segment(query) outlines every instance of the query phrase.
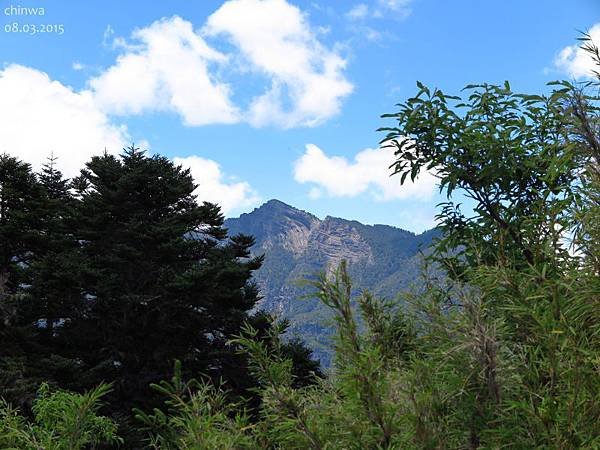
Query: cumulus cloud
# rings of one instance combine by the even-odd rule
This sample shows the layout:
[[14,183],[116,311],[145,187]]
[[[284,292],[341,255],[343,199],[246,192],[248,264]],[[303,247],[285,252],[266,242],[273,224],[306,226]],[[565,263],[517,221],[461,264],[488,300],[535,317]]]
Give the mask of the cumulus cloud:
[[[58,166],[67,177],[74,177],[93,155],[101,154],[106,148],[107,153],[117,154],[132,141],[126,128],[112,123],[105,113],[99,109],[91,92],[86,90],[78,92],[49,77],[46,73],[31,68],[13,64],[0,71],[0,97],[3,101],[0,107],[0,152],[6,152],[32,164],[34,170],[39,170],[51,154],[58,157]],[[174,158],[174,162],[191,169],[192,174],[199,185],[197,192],[199,199],[222,204],[224,214],[236,209],[254,205],[259,199],[248,183],[233,179],[222,172],[217,162],[193,156],[186,158]],[[143,141],[141,148],[148,148],[149,144]]]
[[[580,44],[575,44],[577,45],[567,46],[561,50],[556,57],[554,62],[557,67],[576,79],[592,76],[593,70],[598,70],[589,54],[580,48]],[[589,34],[593,42],[598,46],[600,46],[600,23],[597,23],[589,30]]]
[[59,158],[59,166],[67,176],[76,175],[90,157],[106,150],[111,153],[118,153],[130,140],[126,127],[113,124],[105,114],[98,107],[89,91],[77,92],[57,81],[52,81],[46,73],[20,65],[12,64],[0,71],[0,97],[2,101],[0,108],[0,152],[7,152],[32,164],[35,169],[39,169],[51,153]]
[[[338,112],[343,97],[352,91],[352,85],[342,76],[345,60],[318,42],[319,30],[312,30],[303,13],[283,0],[231,0],[223,5],[209,18],[205,31],[209,35],[227,35],[235,45],[227,55],[209,46],[200,31],[194,30],[191,23],[178,17],[165,18],[135,31],[128,40],[116,37],[114,29],[108,25],[103,36],[103,44],[121,51],[114,65],[88,81],[87,89],[76,90],[50,78],[47,74],[36,69],[14,64],[0,70],[0,119],[3,125],[0,129],[0,151],[15,154],[39,169],[51,152],[59,158],[59,166],[67,176],[74,176],[91,156],[102,152],[117,153],[132,140],[125,126],[114,123],[114,117],[140,114],[151,111],[169,111],[178,113],[187,125],[197,126],[215,123],[234,123],[245,120],[257,126],[273,123],[287,127],[320,123]],[[241,58],[268,80],[263,94],[249,101],[251,107],[245,112],[232,103],[229,85],[217,78],[215,74],[228,67],[232,58]],[[196,169],[208,174],[200,193],[208,199],[217,200],[223,195],[226,209],[247,205],[256,199],[250,186],[242,182],[227,182],[216,163],[199,158],[193,161]],[[77,61],[71,66],[75,70],[84,70],[84,65]]]
[[94,94],[95,101],[107,113],[119,115],[140,114],[149,111],[169,111],[179,113],[186,125],[196,126],[217,123],[234,123],[239,121],[239,112],[230,99],[230,89],[228,85],[215,79],[210,72],[210,65],[226,63],[227,56],[211,48],[199,34],[194,31],[191,23],[176,16],[154,22],[148,27],[135,30],[132,35],[131,42],[121,42],[120,46],[124,50],[115,63],[99,76],[90,80],[89,85]]
[[198,186],[195,192],[199,201],[206,201],[219,204],[224,214],[227,214],[234,210],[252,206],[258,203],[260,199],[256,193],[247,182],[235,180],[223,173],[219,164],[214,161],[196,156],[192,156],[183,158],[179,157],[174,158],[175,163],[185,168],[189,168]]
[[[89,86],[99,106],[109,114],[120,115],[141,114],[148,111],[165,111],[178,113],[186,125],[227,124],[243,121],[258,127],[272,124],[283,127],[310,126],[320,124],[339,112],[343,99],[352,92],[353,86],[344,76],[346,61],[338,52],[325,46],[318,38],[323,35],[321,28],[311,26],[303,11],[284,0],[229,0],[219,7],[207,20],[201,30],[194,30],[192,23],[176,16],[159,20],[146,27],[135,30],[129,39],[114,36],[114,29],[108,25],[102,42],[121,52],[115,64],[95,78],[89,80]],[[233,103],[231,86],[225,80],[235,72],[234,67],[244,67],[245,74],[239,79],[238,93],[246,89],[247,74],[258,75],[264,86],[260,95],[243,99],[248,108]],[[215,49],[206,39],[224,39],[233,44],[225,53]],[[256,86],[253,77],[247,86]]]
[[225,36],[239,49],[240,55],[251,70],[268,78],[270,83],[265,92],[252,101],[246,119],[254,126],[273,124],[285,127],[318,125],[339,112],[343,98],[352,92],[353,86],[344,76],[343,72],[347,61],[337,52],[324,46],[317,38],[318,30],[312,29],[305,15],[296,7],[283,0],[229,0],[208,18],[203,32],[208,36]]
[[410,198],[429,199],[434,195],[437,179],[430,173],[422,173],[413,184],[409,181],[400,186],[400,179],[396,176],[390,177],[390,171],[389,167],[394,161],[394,150],[390,148],[365,149],[356,154],[352,162],[343,157],[326,155],[317,145],[307,144],[305,153],[296,162],[294,168],[294,179],[301,183],[309,183],[313,185],[309,195],[314,198],[322,194],[323,189],[330,197],[352,197],[365,193],[370,193],[377,201],[385,201]]

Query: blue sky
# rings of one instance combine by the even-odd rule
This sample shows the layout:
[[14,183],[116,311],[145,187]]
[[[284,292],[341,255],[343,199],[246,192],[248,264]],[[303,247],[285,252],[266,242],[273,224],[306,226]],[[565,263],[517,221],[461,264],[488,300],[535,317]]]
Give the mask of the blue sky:
[[600,41],[600,0],[491,1],[437,0],[310,1],[258,0],[149,2],[145,1],[2,0],[0,38],[0,150],[15,154],[38,167],[51,150],[58,155],[65,173],[72,176],[90,156],[106,150],[115,153],[132,141],[190,167],[198,183],[198,198],[221,202],[227,215],[236,216],[274,197],[320,216],[333,215],[373,223],[386,223],[418,232],[432,225],[436,204],[443,200],[435,191],[435,179],[424,176],[416,185],[400,187],[398,179],[387,177],[386,166],[393,161],[387,151],[378,149],[378,127],[391,124],[378,117],[416,92],[416,79],[454,94],[468,83],[510,81],[515,91],[544,92],[547,80],[585,77],[587,63],[575,46],[579,30],[591,30]]

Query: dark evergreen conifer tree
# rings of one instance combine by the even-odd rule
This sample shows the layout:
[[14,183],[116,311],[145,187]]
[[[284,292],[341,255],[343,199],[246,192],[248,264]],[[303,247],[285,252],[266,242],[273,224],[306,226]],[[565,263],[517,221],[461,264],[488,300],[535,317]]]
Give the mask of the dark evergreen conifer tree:
[[0,157],[0,276],[4,282],[4,287],[11,293],[15,293],[19,285],[26,281],[24,267],[29,261],[33,254],[33,248],[39,228],[38,217],[34,208],[39,204],[41,190],[36,178],[29,165],[3,153]]
[[[104,381],[115,381],[112,405],[127,414],[133,405],[141,407],[153,404],[149,384],[170,377],[174,360],[181,360],[185,372],[197,376],[201,373],[219,376],[239,358],[225,343],[237,333],[258,298],[257,289],[250,280],[252,272],[260,266],[261,258],[249,258],[250,236],[236,236],[228,239],[219,208],[210,203],[198,204],[193,193],[196,187],[190,173],[161,156],[149,156],[132,146],[119,158],[108,154],[93,158],[76,182],[79,192],[77,235],[85,263],[81,263],[77,283],[84,287],[84,307],[79,318],[68,325],[66,338],[85,368],[80,387],[88,388]],[[239,372],[227,377],[232,384],[245,375]]]
[[34,254],[27,266],[30,281],[26,290],[27,298],[25,315],[28,323],[33,324],[35,333],[34,345],[30,351],[30,375],[37,384],[46,381],[62,386],[70,387],[79,379],[80,367],[76,354],[71,352],[71,343],[65,339],[64,330],[80,317],[82,304],[82,289],[77,276],[82,260],[79,248],[79,243],[73,231],[75,214],[75,199],[70,191],[70,183],[56,167],[56,158],[51,156],[36,177],[42,193],[36,204],[37,234]]
[[[249,396],[257,383],[248,370],[248,359],[227,342],[239,334],[246,320],[266,332],[274,326],[272,318],[264,313],[250,314],[260,296],[251,275],[262,264],[262,257],[252,257],[249,251],[255,240],[247,235],[228,236],[219,207],[209,203],[198,204],[193,192],[196,188],[190,173],[163,156],[150,156],[131,146],[119,157],[106,154],[93,158],[73,181],[65,180],[51,157],[37,177],[26,164],[7,156],[0,156],[0,335],[4,346],[0,351],[0,386],[5,399],[27,411],[41,382],[47,381],[57,387],[80,391],[92,389],[104,382],[113,383],[106,410],[124,426],[121,431],[130,446],[136,446],[132,407],[144,409],[162,405],[162,399],[149,385],[170,378],[175,360],[181,361],[185,378],[208,376],[223,381],[234,396]],[[299,384],[312,383],[312,373],[320,374],[318,366],[300,342],[292,341],[282,349],[292,357]]]
[[24,289],[31,283],[27,268],[35,254],[36,245],[39,240],[39,217],[37,209],[41,198],[41,189],[29,165],[3,153],[0,157],[0,343],[0,388],[4,397],[19,405],[24,404],[31,387],[29,383],[29,358],[34,330],[31,322],[27,320],[28,300]]
[[81,264],[78,251],[79,244],[73,231],[75,212],[75,200],[70,191],[70,183],[56,167],[56,158],[50,157],[37,177],[42,191],[42,198],[38,205],[39,229],[40,236],[37,243],[36,255],[30,264],[31,286],[29,290],[35,310],[34,314],[39,317],[41,334],[44,340],[53,339],[59,333],[54,329],[69,323],[76,316],[81,303],[81,290],[74,276]]

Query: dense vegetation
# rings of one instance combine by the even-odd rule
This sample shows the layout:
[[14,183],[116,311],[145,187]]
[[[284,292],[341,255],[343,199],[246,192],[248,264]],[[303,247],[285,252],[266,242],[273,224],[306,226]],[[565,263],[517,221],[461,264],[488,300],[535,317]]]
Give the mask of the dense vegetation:
[[[237,353],[229,343],[248,322],[266,334],[274,321],[266,313],[250,313],[260,296],[250,276],[261,265],[262,257],[250,257],[251,236],[228,236],[218,206],[207,203],[199,205],[192,193],[196,187],[189,173],[162,156],[149,156],[132,146],[119,157],[106,154],[92,159],[77,178],[65,181],[51,158],[40,174],[34,174],[28,165],[8,155],[0,155],[0,333],[3,345],[0,351],[0,388],[4,399],[25,412],[36,414],[36,407],[45,403],[36,393],[41,382],[49,383],[44,392],[57,388],[83,393],[103,383],[112,383],[105,391],[103,412],[115,420],[129,445],[141,439],[131,408],[146,410],[161,406],[162,400],[149,385],[170,378],[175,360],[183,362],[182,376],[187,379],[199,374],[223,383],[232,394],[258,402],[249,389],[257,384],[249,372],[246,357]],[[299,341],[286,343],[287,354],[295,360],[300,379],[308,380],[306,374],[319,368]]]
[[[189,176],[160,157],[148,158],[131,149],[120,159],[105,156],[93,160],[76,184],[72,201],[48,202],[49,192],[65,195],[65,189],[42,189],[26,166],[6,156],[2,160],[1,235],[3,391],[13,406],[4,403],[0,412],[0,447],[23,449],[72,449],[119,441],[114,420],[136,401],[139,433],[146,436],[146,447],[167,449],[500,448],[600,448],[600,119],[594,83],[576,86],[561,81],[547,96],[515,94],[508,86],[479,85],[466,87],[466,98],[452,97],[420,85],[418,94],[400,105],[383,143],[397,147],[395,172],[403,183],[427,169],[436,175],[448,197],[438,216],[443,235],[423,272],[424,289],[405,294],[403,309],[365,292],[356,295],[344,263],[330,276],[323,275],[313,283],[314,294],[334,314],[337,330],[335,370],[331,377],[309,379],[308,360],[300,345],[294,352],[280,338],[282,327],[267,319],[254,320],[246,314],[257,294],[247,280],[259,261],[245,259],[251,239],[239,237],[226,241],[219,212],[211,205],[196,206],[190,196],[193,189]],[[30,419],[25,419],[12,406],[27,408],[25,393],[43,376],[60,386],[81,390],[85,381],[114,380],[112,395],[104,384],[85,394],[54,390],[43,384],[34,400]],[[248,403],[235,384],[240,372],[228,377],[230,367],[250,374],[255,403]],[[475,205],[470,216],[453,203],[451,194],[460,189]],[[180,200],[161,210],[153,200],[172,194]],[[151,410],[143,383],[153,383],[155,409]],[[102,416],[99,402],[104,393],[113,419]],[[357,302],[365,330],[361,332],[351,303]],[[600,66],[600,52],[588,42],[586,46]],[[155,175],[152,184],[138,184],[147,172]],[[77,232],[72,236],[61,229],[72,221]],[[223,373],[223,383],[201,374]],[[151,228],[139,208],[157,220]],[[78,273],[77,283],[65,282],[70,273]],[[165,372],[173,363],[174,375],[167,382]],[[185,237],[192,230],[200,233],[194,241]],[[166,317],[152,316],[155,304]],[[160,183],[166,166],[169,182]]]

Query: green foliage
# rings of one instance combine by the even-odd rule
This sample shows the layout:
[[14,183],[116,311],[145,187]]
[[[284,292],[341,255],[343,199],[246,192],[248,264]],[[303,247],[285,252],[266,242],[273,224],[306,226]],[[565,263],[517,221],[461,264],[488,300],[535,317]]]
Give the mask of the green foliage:
[[[93,158],[74,181],[65,180],[51,157],[40,173],[34,174],[28,165],[6,155],[0,156],[0,331],[3,346],[0,350],[0,390],[3,398],[31,417],[37,386],[46,381],[53,386],[80,392],[111,381],[113,389],[107,394],[105,412],[117,421],[128,446],[135,449],[143,436],[136,430],[131,408],[149,410],[162,405],[160,396],[149,387],[167,378],[176,358],[184,362],[183,379],[204,374],[215,381],[222,379],[234,397],[253,397],[249,389],[257,383],[248,372],[246,357],[237,354],[226,342],[240,332],[242,324],[249,320],[267,330],[273,324],[267,314],[250,314],[258,298],[258,290],[250,276],[261,265],[263,258],[250,256],[253,237],[242,235],[228,236],[219,207],[209,203],[198,204],[193,192],[196,188],[190,173],[163,156],[149,156],[132,146],[119,157],[106,154]],[[293,358],[299,386],[311,382],[307,372],[319,369],[309,352],[298,340],[286,343],[286,350]]]
[[28,293],[41,326],[38,330],[45,351],[77,362],[69,371],[57,372],[45,371],[46,377],[62,386],[79,390],[91,388],[104,380],[114,381],[114,388],[109,397],[108,410],[130,429],[131,407],[152,408],[160,401],[148,386],[167,377],[173,361],[178,358],[185,362],[186,377],[202,372],[226,379],[241,394],[251,382],[245,374],[245,362],[226,348],[225,341],[237,332],[257,299],[257,291],[250,279],[252,271],[260,266],[261,259],[248,257],[252,239],[241,235],[228,238],[219,208],[211,203],[198,204],[193,193],[196,187],[190,173],[161,156],[149,156],[131,146],[119,158],[108,154],[93,158],[72,185],[76,190],[74,195],[50,163],[38,178],[46,195],[40,228],[44,233],[43,247],[29,268],[33,281]]
[[387,133],[383,143],[396,149],[397,162],[392,167],[403,183],[418,176],[421,171],[431,171],[439,180],[439,188],[450,197],[457,188],[475,203],[473,217],[467,217],[456,204],[450,201],[444,204],[438,217],[445,238],[439,250],[452,251],[460,247],[462,259],[444,257],[444,264],[454,264],[450,271],[460,273],[460,261],[492,265],[500,261],[515,264],[534,264],[550,257],[548,246],[557,252],[561,233],[572,227],[572,217],[566,213],[575,200],[574,184],[577,178],[578,161],[565,120],[565,104],[572,90],[562,84],[548,96],[515,94],[508,83],[498,86],[485,84],[466,86],[467,98],[445,95],[441,90],[432,90],[419,83],[419,93],[400,105],[399,113],[384,115],[397,121],[397,127],[383,128]]
[[317,298],[332,314],[336,329],[335,370],[331,377],[310,386],[295,387],[291,361],[282,354],[277,332],[266,339],[249,325],[233,342],[249,357],[251,370],[259,383],[256,391],[261,399],[260,414],[253,426],[237,429],[258,448],[322,449],[345,448],[565,448],[600,448],[600,344],[599,195],[598,110],[595,99],[576,86],[562,82],[548,97],[514,94],[508,86],[467,86],[471,93],[465,101],[419,85],[420,93],[399,107],[398,127],[390,129],[385,141],[399,150],[394,168],[403,183],[429,169],[439,178],[441,190],[450,197],[458,188],[476,203],[472,217],[467,217],[451,202],[444,205],[438,219],[445,234],[424,271],[423,288],[405,294],[403,310],[366,292],[355,295],[345,262],[331,275],[323,275],[312,283]]
[[[600,419],[598,368],[600,317],[597,306],[600,292],[597,275],[598,209],[597,146],[598,138],[596,98],[588,96],[580,87],[561,81],[548,97],[514,94],[508,86],[466,86],[470,93],[466,101],[420,85],[417,96],[400,105],[400,112],[393,115],[399,126],[389,129],[384,141],[397,148],[394,169],[403,182],[416,177],[421,170],[431,170],[440,179],[440,189],[450,197],[456,188],[475,201],[473,217],[466,217],[452,201],[444,204],[438,219],[445,234],[435,256],[453,280],[463,280],[464,287],[457,281],[445,290],[436,282],[425,291],[434,301],[416,309],[428,319],[418,327],[426,340],[418,346],[428,357],[419,363],[424,369],[418,377],[420,423],[429,424],[423,436],[434,438],[433,445],[497,448],[516,442],[524,448],[596,448],[600,441],[597,424]],[[448,411],[432,422],[431,418],[442,407]],[[427,376],[436,367],[436,380]],[[465,417],[463,424],[454,422],[455,417]],[[460,293],[466,288],[470,295]]]
[[145,426],[151,436],[148,443],[151,448],[167,450],[192,449],[222,450],[231,449],[256,449],[256,443],[247,431],[251,426],[248,417],[242,413],[236,404],[229,402],[224,392],[211,384],[199,382],[195,380],[183,381],[181,371],[181,364],[178,360],[175,365],[175,372],[171,382],[164,381],[152,387],[166,398],[167,413],[157,408],[151,415],[140,410],[136,410],[136,416]]
[[[351,285],[345,265],[341,265],[331,281],[324,276],[313,283],[319,298],[333,313],[337,324],[336,365],[336,377],[308,386],[295,388],[291,361],[282,354],[279,334],[273,330],[269,339],[259,338],[255,329],[247,326],[243,335],[233,341],[249,357],[253,374],[259,381],[258,392],[262,400],[259,422],[250,430],[260,448],[320,449],[333,448],[392,448],[403,442],[401,404],[399,400],[399,376],[394,363],[407,360],[415,336],[401,320],[388,315],[389,311],[366,292],[360,301],[368,328],[367,334],[361,335],[351,307]],[[404,335],[403,345],[395,339]]]
[[[39,233],[39,216],[37,207],[43,194],[29,165],[15,158],[5,154],[0,154],[0,283],[5,293],[14,293],[19,284],[27,281],[23,266],[29,262],[32,256]],[[6,316],[9,311],[3,311],[4,317],[3,323],[10,318]]]
[[28,369],[32,351],[31,342],[35,333],[25,306],[29,305],[30,299],[21,287],[30,283],[31,278],[26,268],[38,250],[40,233],[40,203],[43,197],[43,193],[29,165],[3,153],[0,157],[0,340],[2,344],[0,351],[0,380],[3,393],[13,400],[18,400],[20,405],[30,400],[39,382],[30,383]]
[[123,442],[116,434],[117,427],[116,423],[106,417],[97,415],[102,405],[101,399],[110,391],[109,385],[102,385],[84,394],[77,394],[64,391],[56,391],[52,392],[47,384],[42,384],[33,405],[34,420],[31,424],[3,399],[0,404],[0,445],[2,449],[27,450],[78,450],[93,447],[100,444],[117,444]]
[[[7,239],[0,250],[0,331],[7,348],[3,350],[0,378],[8,393],[30,388],[41,367],[31,360],[37,351],[51,367],[46,373],[82,371],[81,385],[108,378],[119,382],[108,410],[125,414],[133,403],[149,446],[159,449],[357,449],[600,448],[600,169],[598,99],[587,94],[590,84],[578,87],[561,81],[548,96],[514,94],[509,86],[467,85],[468,99],[448,96],[419,84],[419,94],[402,104],[384,141],[398,149],[394,170],[403,183],[430,169],[449,198],[459,189],[476,203],[470,218],[451,202],[444,204],[438,217],[444,234],[423,272],[423,288],[404,293],[402,305],[379,299],[368,292],[354,293],[346,262],[308,283],[336,326],[334,372],[325,379],[300,342],[280,340],[287,325],[264,314],[247,315],[257,299],[257,288],[248,280],[262,259],[249,257],[253,239],[239,234],[227,240],[221,214],[213,204],[196,205],[190,174],[161,157],[149,157],[131,147],[121,159],[106,155],[94,159],[73,185],[78,193],[71,197],[61,176],[48,167],[38,185],[28,166],[8,157],[0,156],[0,236]],[[4,400],[0,405],[0,447],[19,449],[78,449],[119,442],[113,420],[97,415],[109,388],[103,384],[85,394],[54,391],[44,383],[32,405],[29,421]],[[47,270],[57,253],[68,255],[73,244],[84,257],[75,280],[82,289],[80,302],[60,301],[60,271]],[[57,217],[75,215],[74,241]],[[164,381],[166,366],[177,359],[171,383]],[[74,344],[53,355],[64,337]],[[599,63],[598,49],[587,41],[586,48]],[[209,372],[203,383],[190,375]],[[157,395],[151,397],[145,389],[149,381]],[[31,314],[37,301],[41,315]],[[64,208],[53,200],[68,199]]]
[[[249,325],[233,342],[250,358],[252,373],[260,381],[256,390],[262,400],[259,419],[251,421],[243,405],[232,402],[226,392],[206,384],[183,385],[176,374],[172,384],[163,383],[161,390],[169,399],[169,413],[157,412],[152,416],[141,416],[153,434],[153,445],[163,448],[266,448],[315,449],[355,448],[595,448],[600,444],[598,396],[600,385],[597,375],[599,317],[592,301],[598,296],[598,281],[586,278],[567,287],[566,280],[541,279],[532,275],[484,267],[472,273],[470,284],[449,280],[426,279],[429,289],[406,298],[414,306],[401,318],[385,303],[364,292],[358,299],[366,330],[360,333],[350,305],[352,288],[343,264],[332,279],[322,278],[315,283],[317,297],[333,310],[337,326],[335,375],[310,386],[295,387],[291,361],[281,354],[278,334],[274,331],[267,340]],[[547,310],[555,291],[560,286],[565,308],[558,323]],[[516,281],[522,293],[518,297],[512,290]]]
[[262,401],[261,408],[261,415],[264,422],[258,440],[263,442],[263,445],[275,445],[290,448],[321,448],[321,443],[313,428],[313,424],[309,423],[301,393],[312,388],[293,389],[292,361],[282,356],[281,347],[276,327],[270,334],[270,342],[257,338],[257,331],[251,327],[246,327],[243,335],[234,341],[250,359],[250,369],[259,382],[258,392]]
[[37,241],[35,256],[30,262],[28,269],[31,287],[26,291],[30,299],[27,312],[29,321],[42,320],[45,326],[39,330],[41,343],[46,346],[56,338],[55,329],[62,322],[76,319],[80,309],[81,287],[74,277],[82,263],[78,249],[79,244],[74,233],[75,200],[71,194],[69,180],[65,179],[60,171],[56,169],[56,158],[50,157],[37,177],[42,194],[38,207],[39,224],[37,230],[41,236]]

